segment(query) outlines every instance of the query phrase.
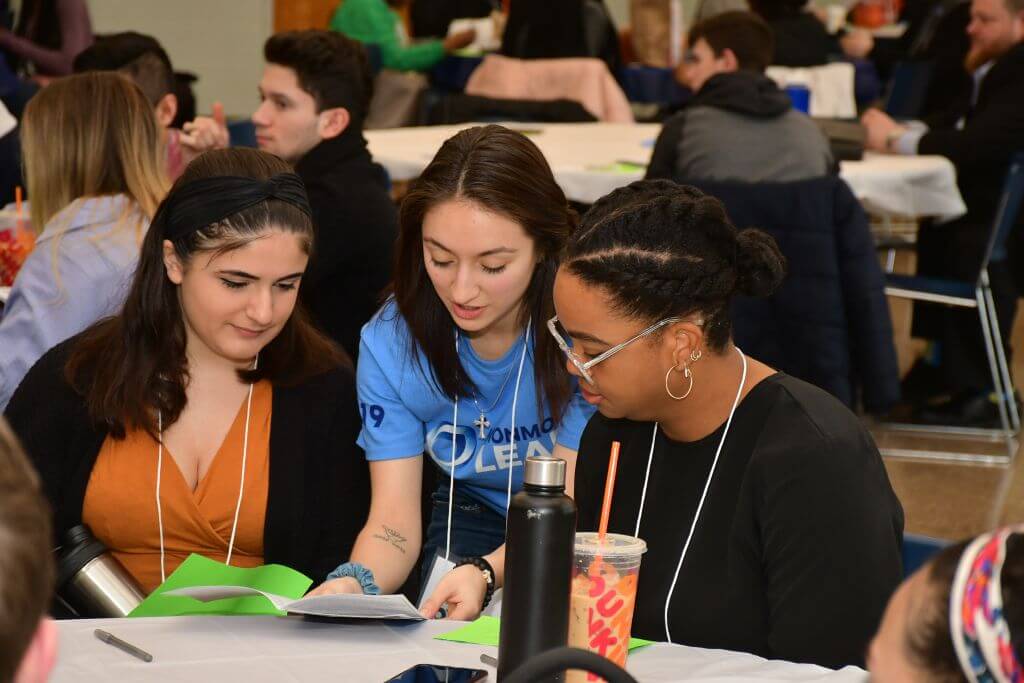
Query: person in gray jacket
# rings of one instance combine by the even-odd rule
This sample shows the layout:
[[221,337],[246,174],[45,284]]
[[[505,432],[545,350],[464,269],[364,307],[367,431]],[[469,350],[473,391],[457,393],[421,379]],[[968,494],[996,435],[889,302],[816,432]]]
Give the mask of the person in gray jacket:
[[827,139],[809,116],[793,108],[789,97],[764,72],[773,54],[774,40],[771,30],[762,19],[750,12],[726,12],[696,24],[688,36],[689,49],[676,76],[695,93],[684,109],[666,121],[656,143],[645,177],[681,180],[725,180],[747,182],[790,182],[828,175],[835,166]]

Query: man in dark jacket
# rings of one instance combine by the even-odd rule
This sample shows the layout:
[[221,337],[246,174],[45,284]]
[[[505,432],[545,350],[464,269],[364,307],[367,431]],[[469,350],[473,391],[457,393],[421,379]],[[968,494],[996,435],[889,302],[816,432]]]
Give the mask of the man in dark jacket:
[[696,93],[686,107],[667,121],[658,138],[647,172],[647,178],[726,180],[749,182],[782,182],[803,180],[826,175],[834,166],[828,141],[810,118],[793,108],[788,95],[764,74],[773,50],[773,34],[763,20],[750,12],[726,12],[699,23],[689,33],[689,49],[679,76]]
[[[967,207],[967,215],[946,224],[923,224],[918,239],[918,274],[972,281],[977,279],[1012,154],[1024,146],[1024,0],[973,0],[968,34],[972,43],[964,65],[974,77],[974,91],[950,110],[923,123],[899,124],[875,109],[863,115],[869,148],[901,154],[935,154],[947,157],[956,167],[959,188]],[[925,421],[972,426],[993,426],[998,423],[996,406],[990,394],[992,383],[976,311],[942,308],[933,305],[915,307],[913,333],[917,336],[937,341],[931,367],[922,360],[906,388],[924,399],[950,393],[950,399],[920,411]],[[1019,292],[1013,271],[1021,268],[1020,258],[1012,258],[1020,236],[1019,228],[1011,237],[1011,258],[994,261],[988,269],[998,317],[1005,344],[1013,325]]]
[[389,194],[389,180],[383,168],[373,162],[361,129],[372,92],[372,76],[362,45],[337,33],[324,31],[299,31],[273,35],[263,47],[267,64],[259,87],[262,103],[252,116],[259,148],[291,162],[306,185],[316,229],[314,250],[300,288],[300,298],[317,325],[356,358],[361,327],[372,316],[390,279],[393,244],[397,235],[397,210]]

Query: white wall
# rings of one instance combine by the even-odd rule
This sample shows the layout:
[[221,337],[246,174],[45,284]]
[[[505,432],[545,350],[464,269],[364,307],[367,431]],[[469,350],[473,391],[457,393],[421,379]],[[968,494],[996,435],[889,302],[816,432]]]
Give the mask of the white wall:
[[[606,6],[616,24],[620,29],[630,25],[630,0],[604,0]],[[683,0],[683,13],[686,18],[692,17],[695,13],[700,0]]]
[[620,29],[630,24],[629,17],[629,10],[630,0],[605,0],[605,5],[608,9],[612,17],[616,24]]
[[263,68],[262,47],[273,27],[273,0],[87,0],[95,33],[109,33],[130,30],[152,35],[159,40],[167,51],[176,70],[194,72],[200,79],[194,84],[198,113],[208,112],[214,101],[221,100],[228,115],[249,116],[258,104],[257,86]]

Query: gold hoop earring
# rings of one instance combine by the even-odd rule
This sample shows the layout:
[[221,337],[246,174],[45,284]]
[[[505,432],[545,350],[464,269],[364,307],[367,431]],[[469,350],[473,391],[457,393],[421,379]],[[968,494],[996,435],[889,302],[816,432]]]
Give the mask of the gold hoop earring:
[[685,399],[689,396],[693,388],[693,376],[688,366],[684,366],[682,371],[685,378],[689,379],[689,384],[685,393],[681,396],[677,396],[672,393],[669,384],[669,376],[673,370],[678,371],[677,367],[675,366],[669,368],[669,369],[665,376],[665,389],[667,394],[673,399],[677,401]]

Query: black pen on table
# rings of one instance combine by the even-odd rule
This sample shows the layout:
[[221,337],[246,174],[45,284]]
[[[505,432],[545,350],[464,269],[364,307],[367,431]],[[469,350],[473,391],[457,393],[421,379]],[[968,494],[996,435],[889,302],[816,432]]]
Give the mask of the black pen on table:
[[152,655],[129,643],[101,629],[95,629],[94,634],[98,639],[123,651],[145,662],[150,662],[154,659]]

